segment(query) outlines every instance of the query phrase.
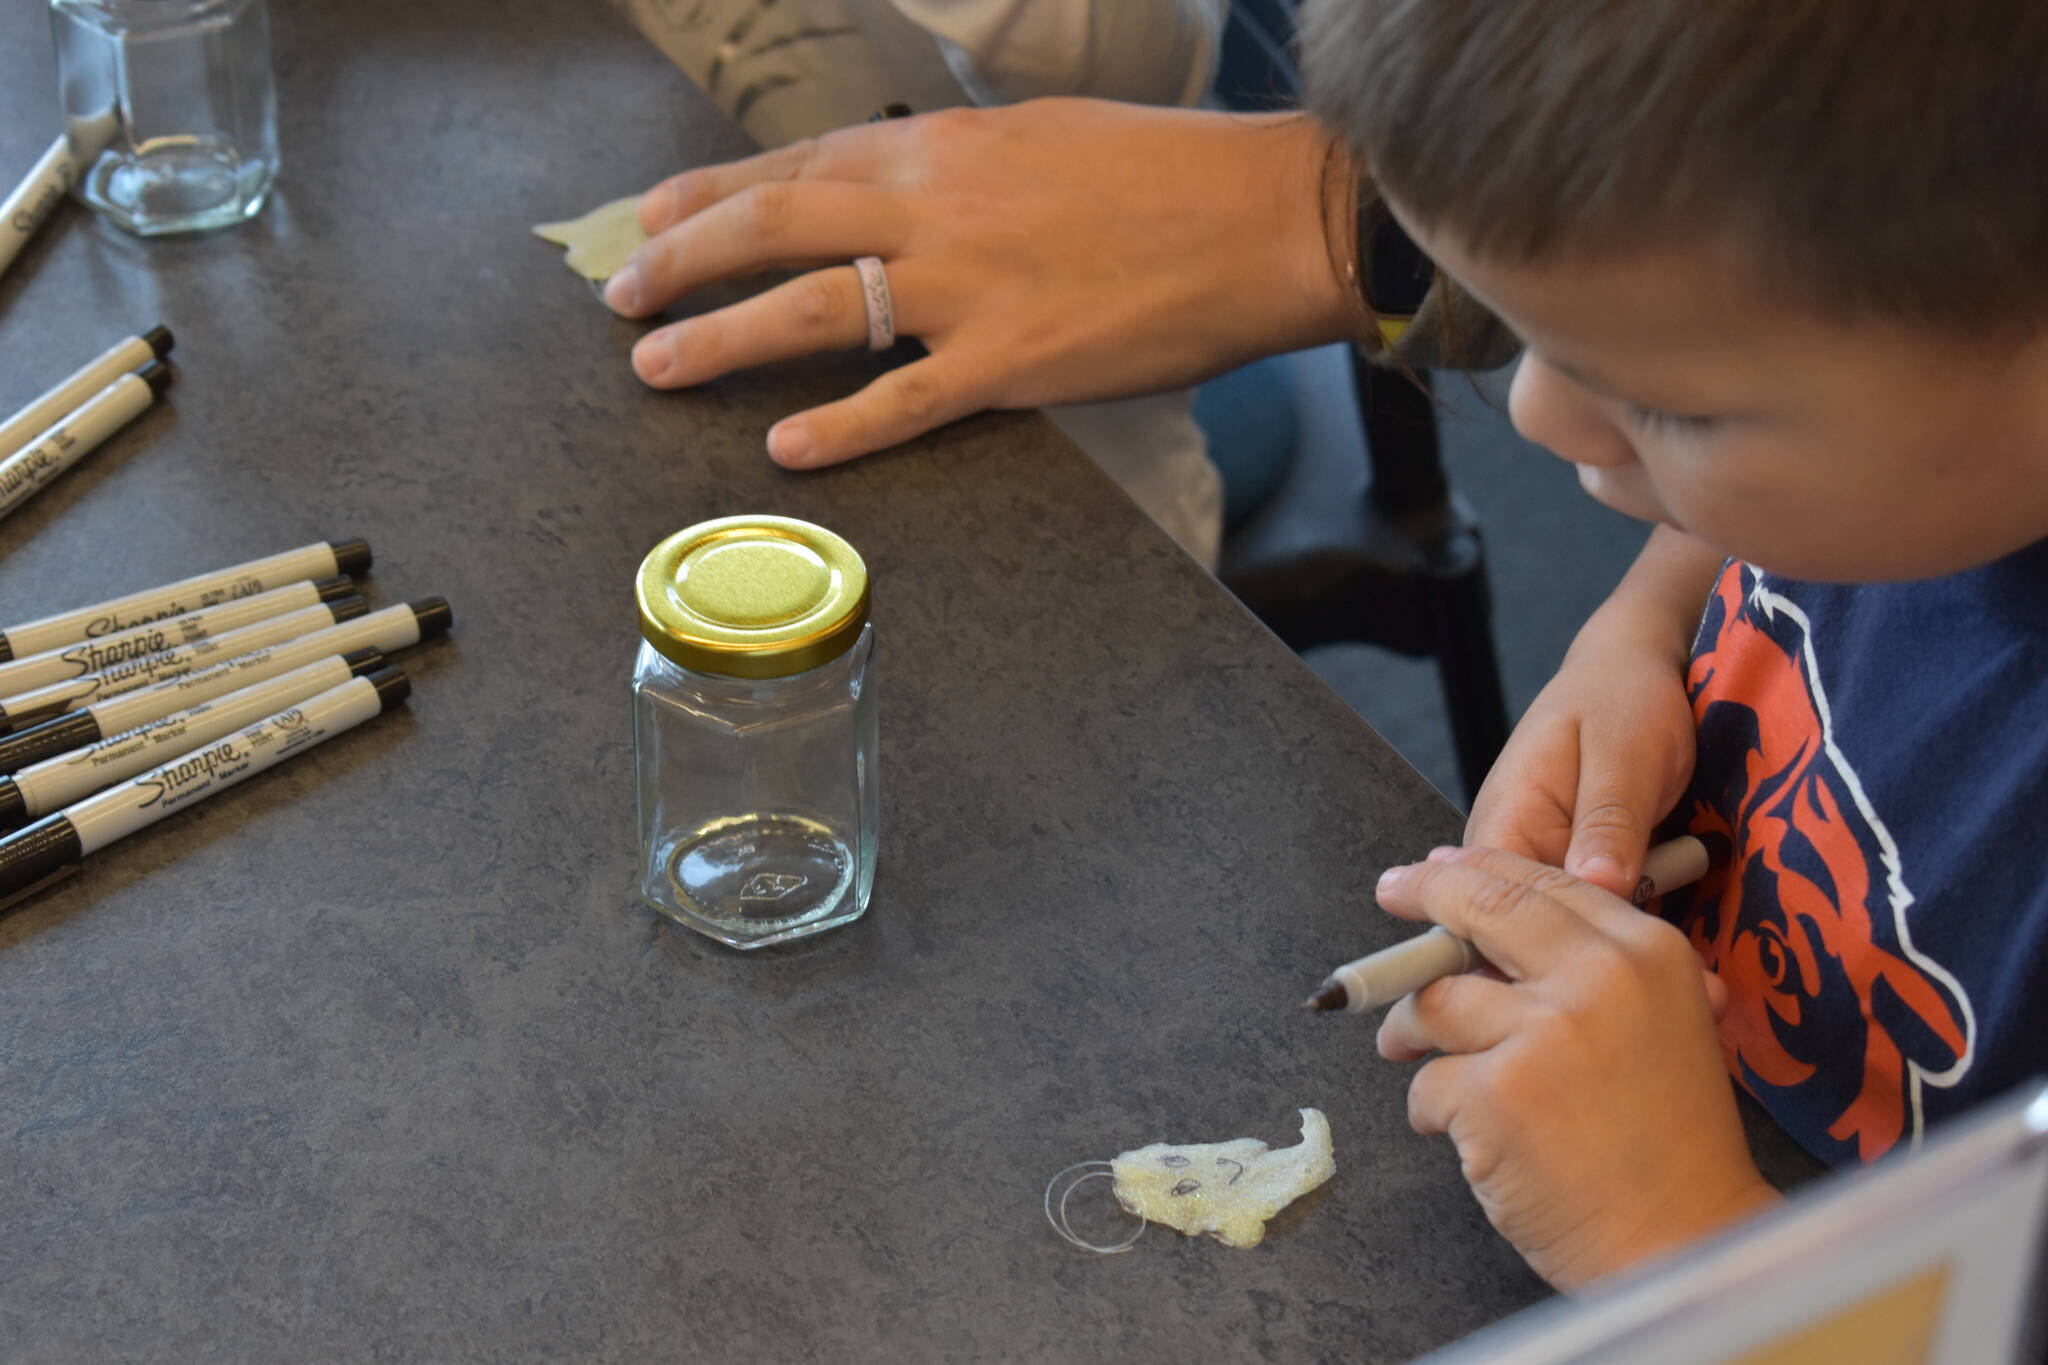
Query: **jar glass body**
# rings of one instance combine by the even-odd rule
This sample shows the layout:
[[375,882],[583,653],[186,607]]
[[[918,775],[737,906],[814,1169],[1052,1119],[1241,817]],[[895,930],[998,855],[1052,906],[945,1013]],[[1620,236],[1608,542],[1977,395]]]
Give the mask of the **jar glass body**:
[[51,19],[66,126],[77,170],[73,190],[87,205],[130,232],[149,236],[221,227],[245,220],[260,209],[278,170],[275,98],[266,0],[51,0]]
[[877,841],[877,713],[871,670],[875,630],[868,624],[850,649],[822,666],[789,677],[757,680],[711,675],[682,668],[642,641],[633,680],[642,896],[653,908],[736,949],[793,940],[847,923],[865,913],[873,884]]

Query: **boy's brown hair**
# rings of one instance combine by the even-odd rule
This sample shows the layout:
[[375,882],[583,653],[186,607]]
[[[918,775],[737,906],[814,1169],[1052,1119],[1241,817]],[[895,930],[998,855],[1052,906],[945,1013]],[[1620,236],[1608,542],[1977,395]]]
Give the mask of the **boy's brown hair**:
[[1981,336],[2029,333],[2048,318],[2048,0],[1312,0],[1304,17],[1303,52],[1312,109],[1335,128],[1403,210],[1488,259],[1583,261],[1680,245],[1732,248],[1763,289],[1841,322],[1875,317]]

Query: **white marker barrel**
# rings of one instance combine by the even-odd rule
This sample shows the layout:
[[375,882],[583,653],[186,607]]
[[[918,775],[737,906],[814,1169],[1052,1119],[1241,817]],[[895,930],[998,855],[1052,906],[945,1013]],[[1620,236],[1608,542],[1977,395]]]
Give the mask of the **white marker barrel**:
[[349,680],[386,667],[385,656],[372,648],[344,654],[335,654],[103,740],[22,769],[11,778],[0,777],[0,826],[12,826],[57,810],[107,786],[149,769],[169,755],[186,752]]
[[77,833],[80,854],[88,854],[263,771],[281,761],[377,715],[403,699],[410,687],[402,671],[388,667],[377,676],[352,679],[233,733],[162,764],[114,788],[66,807],[63,814]]
[[31,621],[0,630],[0,660],[19,658],[145,623],[202,609],[225,601],[250,596],[299,580],[363,574],[372,564],[370,545],[361,539],[320,542]]
[[12,455],[102,391],[109,384],[151,362],[166,357],[175,343],[172,334],[160,324],[141,336],[124,339],[101,354],[0,424],[0,459]]
[[306,580],[179,616],[162,619],[0,664],[0,698],[107,669],[128,661],[222,635],[271,618],[353,595],[352,579],[336,576],[316,581]]
[[192,673],[93,704],[0,739],[0,774],[7,774],[285,672],[330,654],[370,647],[389,653],[448,632],[453,616],[444,598],[430,597],[409,605],[401,604],[279,644],[213,663]]
[[388,667],[330,689],[207,745],[196,748],[129,781],[74,804],[0,840],[0,909],[58,879],[86,854],[232,786],[405,700],[410,684],[400,669]]
[[114,380],[85,404],[42,433],[24,448],[0,462],[0,517],[6,516],[151,406],[170,381],[170,369],[153,360],[137,372]]
[[69,187],[74,171],[74,165],[67,138],[61,134],[37,161],[26,176],[0,204],[0,271],[4,271],[40,225],[62,199]]
[[358,595],[271,617],[209,639],[118,662],[107,668],[5,698],[0,704],[0,724],[17,728],[192,672],[216,660],[231,658],[264,646],[290,640],[363,616],[368,606]]

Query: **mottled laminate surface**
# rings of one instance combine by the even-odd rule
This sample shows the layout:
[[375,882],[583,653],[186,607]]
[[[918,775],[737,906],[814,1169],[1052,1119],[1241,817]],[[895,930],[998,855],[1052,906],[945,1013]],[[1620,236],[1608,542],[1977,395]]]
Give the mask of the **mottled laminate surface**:
[[[526,225],[566,216],[690,164],[743,151],[737,133],[599,1],[276,3],[284,174],[260,219],[227,233],[144,245],[66,205],[0,280],[0,407],[11,408],[123,333],[163,319],[179,337],[171,398],[0,526],[0,622],[325,537],[369,536],[377,601],[444,593],[455,603],[455,638],[404,657],[417,682],[410,706],[115,847],[73,882],[0,921],[0,1359],[1394,1360],[1448,1341],[1543,1294],[1475,1208],[1448,1147],[1407,1131],[1403,1071],[1373,1057],[1369,1022],[1297,1012],[1324,969],[1403,932],[1369,905],[1375,875],[1457,833],[1455,811],[1037,416],[985,416],[831,473],[790,476],[760,454],[770,421],[876,371],[866,356],[782,368],[671,396],[641,388],[624,361],[639,326],[612,319]],[[882,708],[883,862],[867,920],[803,946],[743,957],[666,924],[637,903],[627,681],[635,641],[630,575],[645,548],[684,523],[749,509],[816,518],[850,537],[874,569]],[[1341,1168],[1334,1182],[1250,1253],[1153,1230],[1131,1255],[1093,1260],[1058,1241],[1039,1212],[1045,1179],[1068,1163],[1159,1140],[1294,1139],[1301,1104],[1330,1114]],[[0,177],[19,174],[54,131],[54,77],[39,4],[0,12]]]

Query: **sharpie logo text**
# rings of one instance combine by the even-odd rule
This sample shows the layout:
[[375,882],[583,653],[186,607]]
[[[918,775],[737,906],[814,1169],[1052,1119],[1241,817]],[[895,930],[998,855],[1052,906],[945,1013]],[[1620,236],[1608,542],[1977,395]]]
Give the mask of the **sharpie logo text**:
[[188,789],[209,784],[216,770],[241,763],[248,757],[237,736],[229,738],[136,780],[136,786],[150,793],[139,804],[144,808],[169,802]]

